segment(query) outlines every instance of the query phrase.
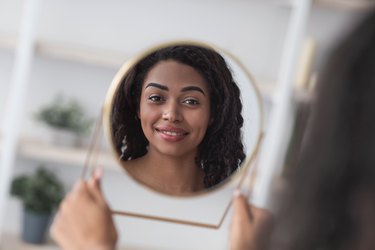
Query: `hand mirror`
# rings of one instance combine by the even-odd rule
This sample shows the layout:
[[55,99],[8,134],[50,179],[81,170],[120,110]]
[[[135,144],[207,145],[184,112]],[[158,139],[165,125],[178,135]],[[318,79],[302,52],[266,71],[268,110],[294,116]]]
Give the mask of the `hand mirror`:
[[214,46],[198,42],[171,42],[158,45],[135,56],[126,62],[116,74],[108,91],[103,111],[103,122],[107,138],[122,173],[106,174],[103,183],[104,192],[114,213],[143,218],[214,228],[219,228],[229,208],[233,190],[243,184],[244,180],[249,179],[249,168],[254,165],[254,161],[262,136],[263,116],[260,96],[253,78],[250,74],[235,57]]

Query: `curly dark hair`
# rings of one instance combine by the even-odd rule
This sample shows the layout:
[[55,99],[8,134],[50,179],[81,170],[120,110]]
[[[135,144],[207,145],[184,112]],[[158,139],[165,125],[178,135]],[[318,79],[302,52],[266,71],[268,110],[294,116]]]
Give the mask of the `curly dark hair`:
[[[290,231],[291,245],[286,249],[304,249],[308,250],[327,249],[359,249],[349,244],[356,244],[363,232],[363,227],[357,215],[362,212],[352,207],[361,205],[357,198],[370,191],[370,201],[374,202],[375,184],[375,133],[374,129],[375,125],[375,9],[360,24],[341,41],[332,53],[327,63],[323,76],[317,87],[317,99],[312,108],[311,118],[310,122],[295,173],[290,177],[291,181],[292,196],[280,213],[284,227],[283,231]],[[372,228],[373,233],[374,225],[371,216]]]
[[173,60],[192,67],[204,78],[209,88],[212,120],[200,145],[195,159],[196,165],[204,169],[204,185],[208,188],[220,183],[238,169],[245,157],[241,129],[243,125],[242,108],[240,97],[240,91],[224,58],[218,53],[212,49],[193,45],[178,45],[165,47],[153,52],[140,60],[127,72],[118,88],[115,96],[111,115],[112,119],[112,134],[117,151],[124,161],[138,158],[146,154],[148,142],[142,130],[141,123],[137,116],[139,106],[142,87],[146,75],[159,61]]

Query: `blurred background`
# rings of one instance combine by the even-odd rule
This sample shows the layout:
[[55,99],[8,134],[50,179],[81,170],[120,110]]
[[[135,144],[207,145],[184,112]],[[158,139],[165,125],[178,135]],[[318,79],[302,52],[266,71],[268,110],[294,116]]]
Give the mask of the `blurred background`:
[[[192,39],[212,43],[229,51],[238,57],[253,74],[258,83],[266,109],[266,132],[268,115],[274,107],[273,100],[278,80],[288,26],[294,6],[294,1],[260,0],[186,0],[110,0],[106,1],[86,0],[67,1],[55,0],[0,0],[0,158],[8,157],[0,167],[4,170],[9,165],[11,180],[23,174],[30,176],[41,166],[47,172],[46,176],[34,176],[39,182],[56,183],[68,191],[80,175],[95,122],[98,117],[108,88],[119,67],[131,56],[156,43],[174,40]],[[357,21],[369,6],[369,1],[322,0],[313,2],[300,52],[300,60],[296,67],[297,74],[293,83],[296,107],[310,102],[314,81],[318,77],[326,54],[343,32]],[[117,224],[128,223],[128,231],[121,232],[120,245],[128,249],[227,249],[227,227],[214,231],[203,229],[165,224],[158,222],[140,222],[133,219],[116,218]],[[49,239],[43,244],[26,243],[21,238],[23,227],[23,200],[9,194],[4,201],[0,200],[2,221],[0,228],[2,236],[0,249],[54,249],[58,248]],[[104,152],[100,162],[111,174],[116,175],[118,168],[109,154]],[[16,122],[12,130],[9,120]],[[6,138],[4,133],[10,133],[10,137]],[[50,171],[56,178],[49,176]],[[103,142],[103,151],[107,148]]]

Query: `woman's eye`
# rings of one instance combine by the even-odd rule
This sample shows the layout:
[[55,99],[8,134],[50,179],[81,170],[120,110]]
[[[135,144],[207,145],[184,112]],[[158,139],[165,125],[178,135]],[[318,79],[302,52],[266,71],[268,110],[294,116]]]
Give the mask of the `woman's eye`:
[[149,100],[153,102],[157,102],[156,103],[164,101],[162,97],[158,95],[151,95],[153,96],[149,96],[148,99]]
[[198,105],[199,103],[199,101],[198,100],[189,98],[190,99],[186,99],[182,102],[189,105]]

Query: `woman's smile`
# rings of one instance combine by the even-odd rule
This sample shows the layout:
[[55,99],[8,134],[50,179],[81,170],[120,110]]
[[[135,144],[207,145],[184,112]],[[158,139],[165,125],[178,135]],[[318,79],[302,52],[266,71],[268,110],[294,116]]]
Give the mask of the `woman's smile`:
[[184,130],[184,129],[173,127],[169,127],[163,126],[165,127],[160,126],[155,128],[155,131],[160,134],[161,138],[167,141],[172,142],[177,142],[183,140],[189,133]]

